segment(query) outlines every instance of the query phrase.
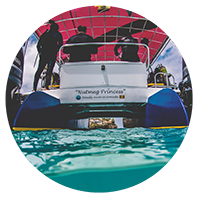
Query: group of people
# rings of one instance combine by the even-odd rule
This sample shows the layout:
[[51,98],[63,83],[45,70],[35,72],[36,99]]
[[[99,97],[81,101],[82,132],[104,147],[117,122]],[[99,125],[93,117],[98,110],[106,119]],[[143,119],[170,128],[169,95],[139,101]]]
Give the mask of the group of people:
[[[35,74],[34,78],[33,87],[33,91],[36,91],[39,78],[46,65],[47,65],[46,81],[44,89],[48,91],[51,79],[51,75],[55,64],[57,53],[59,49],[63,44],[63,39],[61,33],[58,31],[59,27],[54,21],[49,21],[50,25],[50,30],[46,30],[41,36],[37,44],[37,49],[40,57],[39,62],[38,68]],[[138,52],[139,48],[138,45],[123,45],[120,43],[138,43],[137,39],[133,38],[129,32],[128,34],[123,36],[118,42],[114,49],[115,55],[119,57],[123,61],[129,61],[136,62],[140,61],[139,59]],[[97,45],[90,45],[68,46],[63,48],[63,53],[70,54],[70,62],[89,61],[91,60],[91,54],[97,54],[98,50]],[[79,26],[77,34],[71,37],[67,40],[66,44],[89,43],[93,43],[94,39],[90,35],[86,34],[88,28],[84,26]],[[121,46],[122,51],[118,53],[118,51]],[[146,43],[144,44],[148,44],[148,40]]]

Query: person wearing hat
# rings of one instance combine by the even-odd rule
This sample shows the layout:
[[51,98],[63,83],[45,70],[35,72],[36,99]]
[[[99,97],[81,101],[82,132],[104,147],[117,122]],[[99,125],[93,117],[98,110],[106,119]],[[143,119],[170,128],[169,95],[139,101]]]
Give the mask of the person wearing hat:
[[62,34],[58,31],[59,27],[54,21],[50,20],[49,23],[51,24],[50,26],[50,30],[47,29],[41,36],[37,44],[37,48],[39,55],[39,63],[38,68],[35,74],[34,78],[33,87],[33,91],[36,91],[39,78],[46,65],[47,65],[46,82],[44,89],[44,90],[48,90],[49,89],[48,86],[50,85],[51,77],[52,72],[55,64],[57,53],[59,49],[63,44],[63,41]]
[[[96,45],[85,45],[81,46],[76,46],[64,47],[63,52],[66,54],[70,54],[70,60],[68,61],[72,62],[87,61],[91,61],[91,54],[97,54],[97,52],[98,50]],[[87,30],[87,27],[85,26],[80,25],[79,27],[78,25],[78,33],[75,35],[71,37],[67,40],[66,44],[84,43],[90,43],[94,42],[94,40],[90,35],[86,34]]]

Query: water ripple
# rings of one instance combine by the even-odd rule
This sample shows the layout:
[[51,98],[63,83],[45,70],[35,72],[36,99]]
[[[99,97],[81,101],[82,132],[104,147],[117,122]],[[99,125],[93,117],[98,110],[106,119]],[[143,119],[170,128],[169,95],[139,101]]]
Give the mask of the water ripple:
[[182,142],[188,128],[180,129],[164,129],[156,130],[143,128],[126,129],[99,129],[83,131],[85,130],[70,130],[66,129],[58,130],[31,131],[13,132],[13,135],[17,143],[24,154],[32,164],[45,174],[50,173],[73,170],[77,169],[98,167],[100,168],[115,167],[139,165],[151,163],[163,162],[166,163],[170,160],[177,150]]

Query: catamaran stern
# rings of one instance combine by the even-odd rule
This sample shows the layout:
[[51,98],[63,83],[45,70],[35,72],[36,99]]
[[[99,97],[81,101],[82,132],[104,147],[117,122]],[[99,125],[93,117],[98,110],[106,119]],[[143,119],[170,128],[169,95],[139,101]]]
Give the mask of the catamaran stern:
[[[23,103],[15,119],[13,130],[29,130],[58,129],[66,128],[77,129],[87,129],[88,127],[89,118],[94,117],[121,117],[139,119],[139,126],[152,128],[169,127],[183,127],[189,125],[187,114],[182,102],[177,93],[170,89],[156,89],[148,88],[144,90],[131,88],[122,88],[115,90],[111,88],[107,89],[110,92],[103,93],[103,88],[99,89],[86,90],[82,89],[80,93],[76,93],[76,89],[68,89],[49,91],[52,95],[43,92],[35,92],[29,95]],[[60,98],[54,97],[53,95],[59,95]],[[87,96],[83,98],[83,92]],[[94,99],[95,94],[98,93],[96,98]],[[120,91],[125,89],[125,93]],[[139,92],[138,97],[137,96],[136,92]],[[108,102],[110,98],[112,102]]]

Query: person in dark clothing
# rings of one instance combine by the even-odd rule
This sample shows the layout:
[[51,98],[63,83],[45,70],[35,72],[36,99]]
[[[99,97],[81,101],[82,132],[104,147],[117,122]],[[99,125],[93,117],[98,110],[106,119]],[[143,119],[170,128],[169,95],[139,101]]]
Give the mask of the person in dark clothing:
[[49,89],[48,87],[50,83],[51,79],[51,75],[54,67],[57,54],[57,53],[59,49],[63,44],[63,41],[62,34],[58,31],[59,27],[54,21],[50,21],[51,25],[50,26],[50,30],[46,30],[41,36],[37,44],[37,49],[40,57],[38,69],[37,70],[34,77],[33,90],[34,91],[36,91],[39,78],[46,65],[47,65],[46,82],[44,90]]
[[[121,60],[124,61],[139,62],[140,60],[138,55],[138,51],[139,49],[138,45],[123,45],[117,44],[114,49],[115,55],[117,56],[121,55],[121,53],[118,52],[118,50],[121,46],[122,52],[122,53]],[[133,38],[130,33],[129,35],[128,33],[128,35],[122,37],[118,42],[119,43],[138,43],[137,39]]]
[[[68,54],[70,54],[70,60],[68,61],[72,62],[87,61],[91,61],[91,54],[97,54],[97,46],[95,45],[85,45],[81,46],[76,46],[64,47],[63,52],[63,53]],[[84,26],[79,26],[78,29],[78,33],[75,35],[71,37],[67,40],[66,44],[84,43],[93,43],[94,41],[94,40],[91,36],[86,34],[87,28]]]

